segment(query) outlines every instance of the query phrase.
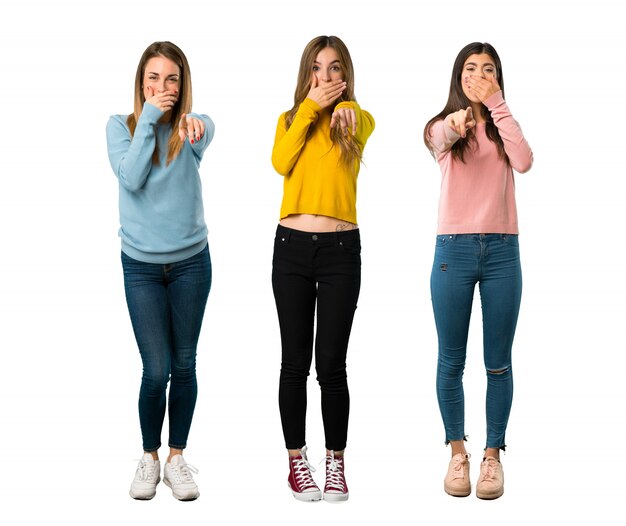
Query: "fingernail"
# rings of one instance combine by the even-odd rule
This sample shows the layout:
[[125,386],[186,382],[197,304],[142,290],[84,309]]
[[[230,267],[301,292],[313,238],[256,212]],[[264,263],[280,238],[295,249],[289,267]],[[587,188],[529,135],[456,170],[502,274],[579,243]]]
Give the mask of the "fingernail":
[[194,140],[192,138],[190,142],[192,143],[190,144],[194,144]]

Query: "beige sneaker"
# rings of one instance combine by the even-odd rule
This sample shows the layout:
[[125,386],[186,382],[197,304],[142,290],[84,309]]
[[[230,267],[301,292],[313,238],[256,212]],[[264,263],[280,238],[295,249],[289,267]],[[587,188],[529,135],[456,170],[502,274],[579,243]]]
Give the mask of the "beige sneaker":
[[503,495],[504,491],[504,482],[503,469],[499,460],[493,457],[486,457],[481,464],[480,475],[476,487],[476,497],[483,499],[496,499]]
[[471,492],[471,484],[469,476],[470,462],[469,464],[470,455],[459,453],[453,456],[449,464],[448,471],[444,481],[444,489],[447,494],[454,496],[463,497],[468,496]]

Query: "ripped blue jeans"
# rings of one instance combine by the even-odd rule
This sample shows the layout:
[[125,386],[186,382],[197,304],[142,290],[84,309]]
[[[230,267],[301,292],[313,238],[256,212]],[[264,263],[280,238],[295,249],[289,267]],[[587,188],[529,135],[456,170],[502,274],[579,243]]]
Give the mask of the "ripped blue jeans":
[[511,353],[521,300],[522,278],[517,234],[457,234],[437,236],[435,255],[431,276],[431,295],[438,337],[437,398],[445,429],[446,442],[465,439],[464,416],[465,405],[462,379],[465,365],[468,334],[475,286],[478,282],[482,309],[484,358],[487,377],[486,410],[487,434],[486,447],[504,449],[506,429],[512,404],[513,384]]

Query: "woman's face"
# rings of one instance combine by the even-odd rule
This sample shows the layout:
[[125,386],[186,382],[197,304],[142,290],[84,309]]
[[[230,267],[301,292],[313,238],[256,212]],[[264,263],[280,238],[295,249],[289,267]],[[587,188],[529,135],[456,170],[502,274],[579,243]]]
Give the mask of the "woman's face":
[[148,60],[144,70],[143,84],[142,88],[145,99],[149,99],[154,95],[168,91],[178,92],[180,88],[180,69],[176,63],[165,57],[159,55]]
[[465,95],[471,102],[480,103],[481,101],[477,98],[475,94],[470,94],[466,82],[467,78],[476,76],[485,79],[496,78],[497,81],[495,62],[489,54],[483,53],[481,54],[473,54],[468,57],[464,64],[461,79],[462,88]]
[[314,61],[312,68],[312,75],[316,76],[320,85],[337,80],[343,80],[343,70],[337,53],[332,47],[326,47],[320,51]]

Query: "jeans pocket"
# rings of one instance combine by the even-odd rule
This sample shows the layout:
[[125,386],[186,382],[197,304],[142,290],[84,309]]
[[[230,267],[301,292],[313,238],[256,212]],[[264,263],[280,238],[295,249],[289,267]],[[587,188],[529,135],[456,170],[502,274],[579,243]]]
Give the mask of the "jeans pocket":
[[436,247],[443,247],[447,245],[451,242],[453,238],[452,235],[437,235],[436,238]]
[[520,237],[516,234],[503,234],[501,240],[506,244],[510,246],[517,247],[519,247],[519,241],[518,237]]
[[343,239],[339,241],[339,247],[345,252],[350,254],[361,255],[361,246],[359,237],[352,239]]

